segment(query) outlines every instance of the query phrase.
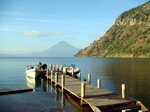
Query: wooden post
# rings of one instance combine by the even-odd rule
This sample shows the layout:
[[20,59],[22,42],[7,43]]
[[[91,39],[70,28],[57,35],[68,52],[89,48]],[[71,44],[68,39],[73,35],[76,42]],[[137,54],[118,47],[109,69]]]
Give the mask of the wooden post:
[[59,65],[56,65],[57,70],[59,73]]
[[91,74],[88,74],[88,84],[91,84]]
[[97,88],[101,88],[101,80],[99,79],[97,79]]
[[55,71],[57,71],[57,64],[55,64]]
[[78,74],[78,79],[81,80],[81,73]]
[[52,70],[52,64],[50,64],[50,70]]
[[53,66],[55,72],[55,63]]
[[63,66],[61,64],[60,68],[60,72],[63,73]]
[[49,73],[49,69],[46,69],[46,75],[48,79]]
[[123,112],[132,112],[132,109],[125,109],[123,110],[121,111]]
[[53,81],[52,83],[53,79],[53,70],[51,70],[51,74],[50,78],[51,82],[51,92],[53,92],[53,86],[52,88]]
[[125,84],[122,84],[122,98],[123,98],[127,97],[125,95]]
[[65,72],[65,67],[63,67],[62,72],[64,75],[65,73],[64,70]]
[[81,106],[83,103],[83,99],[85,96],[85,90],[86,84],[87,83],[83,82],[81,84]]
[[56,64],[55,65],[55,71],[57,71]]
[[73,78],[74,76],[74,71],[72,67],[72,71],[71,74]]
[[51,83],[53,79],[53,70],[51,70]]
[[65,81],[65,77],[63,73],[62,78],[62,94],[64,91]]
[[67,68],[65,67],[63,67],[63,74],[65,74],[66,76],[67,72]]
[[57,86],[58,80],[58,73],[56,71],[55,76],[55,88]]
[[60,65],[57,65],[58,71],[59,73],[60,69]]

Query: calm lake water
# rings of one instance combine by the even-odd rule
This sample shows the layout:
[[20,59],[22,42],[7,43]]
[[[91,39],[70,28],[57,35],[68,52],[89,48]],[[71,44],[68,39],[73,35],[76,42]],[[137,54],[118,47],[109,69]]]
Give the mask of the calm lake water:
[[86,79],[89,72],[92,76],[92,85],[96,85],[97,78],[102,80],[102,88],[115,92],[119,94],[121,93],[121,84],[124,83],[126,84],[127,92],[127,97],[135,98],[143,103],[147,107],[150,109],[150,59],[125,59],[119,58],[121,59],[113,58],[0,58],[0,89],[21,88],[31,87],[35,87],[35,92],[30,92],[17,94],[7,95],[0,95],[0,112],[26,112],[30,111],[35,112],[50,112],[52,111],[69,112],[69,111],[76,112],[85,110],[72,104],[69,100],[65,99],[65,107],[62,106],[61,101],[62,96],[60,93],[56,101],[56,94],[55,90],[52,92],[49,91],[53,88],[50,86],[44,86],[47,82],[43,79],[39,80],[36,85],[30,83],[30,80],[26,79],[25,69],[27,64],[36,64],[40,61],[49,65],[50,63],[63,65],[64,64],[74,64],[81,69],[82,79],[85,77]]

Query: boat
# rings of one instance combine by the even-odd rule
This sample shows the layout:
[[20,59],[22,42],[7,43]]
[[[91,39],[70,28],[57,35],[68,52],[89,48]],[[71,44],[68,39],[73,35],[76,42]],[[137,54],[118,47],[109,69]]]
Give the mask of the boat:
[[29,65],[27,65],[26,70],[26,75],[27,77],[31,77],[35,78],[39,76],[44,74],[45,72],[46,67],[47,69],[47,65],[46,64],[42,64],[41,61],[39,64],[35,66]]
[[71,64],[70,66],[64,65],[62,66],[67,68],[67,72],[68,74],[72,74],[73,71],[74,74],[78,74],[80,71],[80,69],[78,67],[77,68],[75,64]]

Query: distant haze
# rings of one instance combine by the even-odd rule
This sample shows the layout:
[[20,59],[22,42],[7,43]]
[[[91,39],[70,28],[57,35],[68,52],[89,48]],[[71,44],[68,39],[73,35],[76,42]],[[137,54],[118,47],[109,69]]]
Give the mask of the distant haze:
[[16,57],[14,56],[21,57],[72,57],[80,50],[76,48],[64,41],[59,41],[59,42],[50,48],[44,51],[35,52],[26,54],[22,55],[24,54],[12,54],[14,55],[10,54],[5,55],[7,54],[0,54],[0,57],[13,57],[11,56]]

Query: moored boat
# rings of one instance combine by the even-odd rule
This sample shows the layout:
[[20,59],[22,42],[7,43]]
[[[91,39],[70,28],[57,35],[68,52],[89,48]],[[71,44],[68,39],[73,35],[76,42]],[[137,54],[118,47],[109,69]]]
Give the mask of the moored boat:
[[42,64],[41,61],[39,64],[35,66],[29,65],[27,65],[26,70],[26,75],[27,77],[31,77],[35,78],[41,75],[46,71],[44,70],[48,67],[47,66],[46,64]]
[[78,74],[80,72],[80,68],[76,67],[75,64],[71,64],[70,66],[64,65],[62,66],[67,68],[67,73],[70,74],[75,73],[73,74]]
[[76,74],[80,72],[80,69],[73,64],[72,64],[67,68],[67,71],[70,75],[73,71],[74,74]]

